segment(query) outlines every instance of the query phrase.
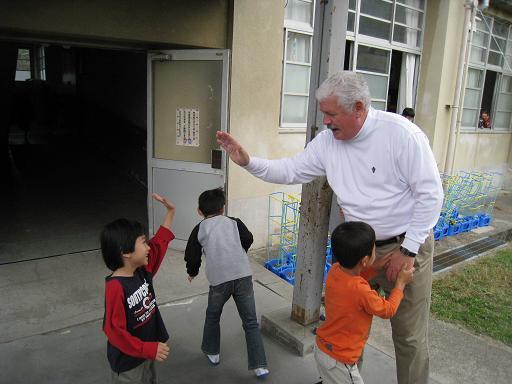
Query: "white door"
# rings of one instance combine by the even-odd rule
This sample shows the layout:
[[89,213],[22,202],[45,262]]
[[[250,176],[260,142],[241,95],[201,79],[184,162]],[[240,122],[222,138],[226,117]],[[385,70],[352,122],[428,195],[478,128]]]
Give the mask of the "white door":
[[164,208],[159,204],[154,204],[150,194],[155,192],[171,199],[177,206],[173,227],[176,238],[170,245],[176,249],[184,249],[189,235],[193,228],[201,219],[196,212],[198,195],[205,190],[225,186],[226,158],[216,143],[215,134],[218,130],[227,131],[227,106],[229,51],[223,50],[175,50],[149,54],[148,61],[148,212],[150,233],[156,232],[164,216]]

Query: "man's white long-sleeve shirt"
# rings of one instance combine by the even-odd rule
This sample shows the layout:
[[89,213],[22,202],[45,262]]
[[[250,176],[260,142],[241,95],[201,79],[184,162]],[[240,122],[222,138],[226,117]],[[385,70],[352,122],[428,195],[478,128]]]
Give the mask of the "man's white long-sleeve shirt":
[[321,131],[306,147],[304,151],[293,157],[276,160],[269,160],[252,157],[245,169],[257,177],[269,182],[283,184],[296,184],[309,182],[319,176],[326,176],[347,221],[364,221],[374,228],[378,240],[382,240],[406,233],[402,246],[416,253],[438,220],[443,201],[443,190],[435,159],[425,134],[415,125],[399,115],[375,110],[370,108],[363,127],[352,140],[336,140],[330,130]]

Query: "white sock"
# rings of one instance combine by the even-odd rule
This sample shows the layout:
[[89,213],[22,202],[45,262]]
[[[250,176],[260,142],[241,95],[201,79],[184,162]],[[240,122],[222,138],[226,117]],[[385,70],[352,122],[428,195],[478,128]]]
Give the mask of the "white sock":
[[254,371],[257,377],[261,377],[265,376],[269,374],[269,370],[266,368],[258,368],[254,370]]
[[208,359],[209,359],[212,364],[219,364],[220,360],[220,354],[212,355],[207,354]]

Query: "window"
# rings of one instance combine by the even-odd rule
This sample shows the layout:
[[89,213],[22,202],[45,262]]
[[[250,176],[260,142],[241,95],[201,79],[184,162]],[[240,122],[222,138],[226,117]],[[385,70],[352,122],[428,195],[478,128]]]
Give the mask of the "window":
[[295,128],[304,129],[307,125],[307,117],[309,97],[309,91],[311,68],[314,4],[313,0],[287,0],[285,7],[284,34],[284,49],[282,93],[280,126],[283,128]]
[[377,109],[400,113],[406,107],[414,107],[415,101],[419,65],[422,43],[426,0],[349,0],[349,9],[347,25],[347,41],[344,68],[354,70],[362,74],[368,82],[372,99],[372,106]]
[[15,80],[20,81],[31,80],[31,60],[30,49],[26,48],[18,48],[18,54],[16,71]]
[[[464,130],[488,129],[495,130],[511,130],[512,114],[512,86],[511,82],[512,74],[512,27],[510,23],[496,18],[484,15],[480,12],[477,19],[475,27],[472,32],[472,41],[465,88],[461,125]],[[491,121],[484,123],[482,116],[486,112]]]

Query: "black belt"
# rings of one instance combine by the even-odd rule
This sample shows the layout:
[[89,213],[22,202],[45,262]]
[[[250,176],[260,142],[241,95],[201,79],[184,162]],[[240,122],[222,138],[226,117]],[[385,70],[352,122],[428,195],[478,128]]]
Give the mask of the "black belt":
[[399,243],[403,240],[405,236],[405,232],[401,234],[391,238],[384,240],[378,240],[374,243],[377,247],[386,245],[394,243]]

